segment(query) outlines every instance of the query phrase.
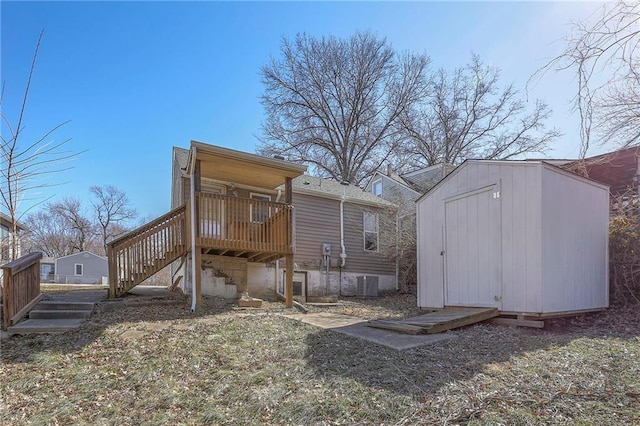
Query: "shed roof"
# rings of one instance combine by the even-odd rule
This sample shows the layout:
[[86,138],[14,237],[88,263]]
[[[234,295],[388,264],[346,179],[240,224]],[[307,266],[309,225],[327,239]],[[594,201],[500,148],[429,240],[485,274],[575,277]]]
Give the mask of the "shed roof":
[[567,170],[542,160],[475,160],[467,159],[441,180],[415,201],[418,203],[438,188],[443,185],[448,181],[463,168],[473,164],[503,164],[529,166],[533,165],[550,167],[559,172],[566,175],[583,181],[586,183],[608,189],[608,185],[596,181]]

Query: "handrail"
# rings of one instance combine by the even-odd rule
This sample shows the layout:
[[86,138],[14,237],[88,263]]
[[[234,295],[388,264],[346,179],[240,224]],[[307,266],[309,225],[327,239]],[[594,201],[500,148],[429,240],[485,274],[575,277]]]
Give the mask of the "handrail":
[[186,254],[187,247],[186,234],[186,206],[183,205],[107,244],[107,254],[109,265],[109,297],[116,297],[125,293],[177,259]]
[[18,321],[27,314],[32,307],[40,300],[42,296],[40,290],[40,260],[43,256],[42,253],[37,252],[25,255],[20,258],[6,264],[1,267],[3,271],[3,318],[2,325],[4,329]]

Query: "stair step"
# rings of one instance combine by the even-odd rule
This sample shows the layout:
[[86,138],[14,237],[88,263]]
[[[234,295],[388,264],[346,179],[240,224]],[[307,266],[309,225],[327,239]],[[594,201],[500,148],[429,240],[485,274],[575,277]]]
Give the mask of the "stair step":
[[41,334],[46,333],[57,334],[66,332],[80,327],[84,320],[82,319],[29,319],[7,328],[7,333],[10,335],[18,334],[22,335],[29,334]]
[[87,318],[91,316],[93,310],[61,310],[57,309],[51,310],[45,310],[37,308],[29,312],[29,319],[60,319],[83,318]]
[[34,310],[44,310],[48,311],[59,310],[65,311],[68,310],[79,311],[84,310],[92,312],[94,308],[94,303],[90,302],[74,302],[52,301],[44,301],[37,304],[34,308]]

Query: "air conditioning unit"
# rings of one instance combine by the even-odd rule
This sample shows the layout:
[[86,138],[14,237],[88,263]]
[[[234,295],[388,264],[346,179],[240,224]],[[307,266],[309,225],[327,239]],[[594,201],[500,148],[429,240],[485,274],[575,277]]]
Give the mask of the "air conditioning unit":
[[356,295],[359,297],[378,297],[378,276],[357,276],[357,288]]

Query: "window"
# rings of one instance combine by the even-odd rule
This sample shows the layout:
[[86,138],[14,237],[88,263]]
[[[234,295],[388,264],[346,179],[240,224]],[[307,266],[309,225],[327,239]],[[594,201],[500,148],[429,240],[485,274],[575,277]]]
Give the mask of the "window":
[[83,274],[83,264],[74,264],[74,269],[76,277],[77,276],[82,276]]
[[364,212],[363,217],[364,239],[364,250],[378,252],[378,213]]
[[[261,223],[266,221],[270,216],[270,207],[262,203],[251,203],[250,208],[250,213],[251,221]],[[250,198],[254,200],[261,201],[271,201],[271,197],[269,195],[254,193],[250,193]]]
[[377,196],[380,197],[382,196],[382,190],[383,188],[382,183],[382,179],[378,179],[378,180],[373,181],[372,186],[372,193]]

